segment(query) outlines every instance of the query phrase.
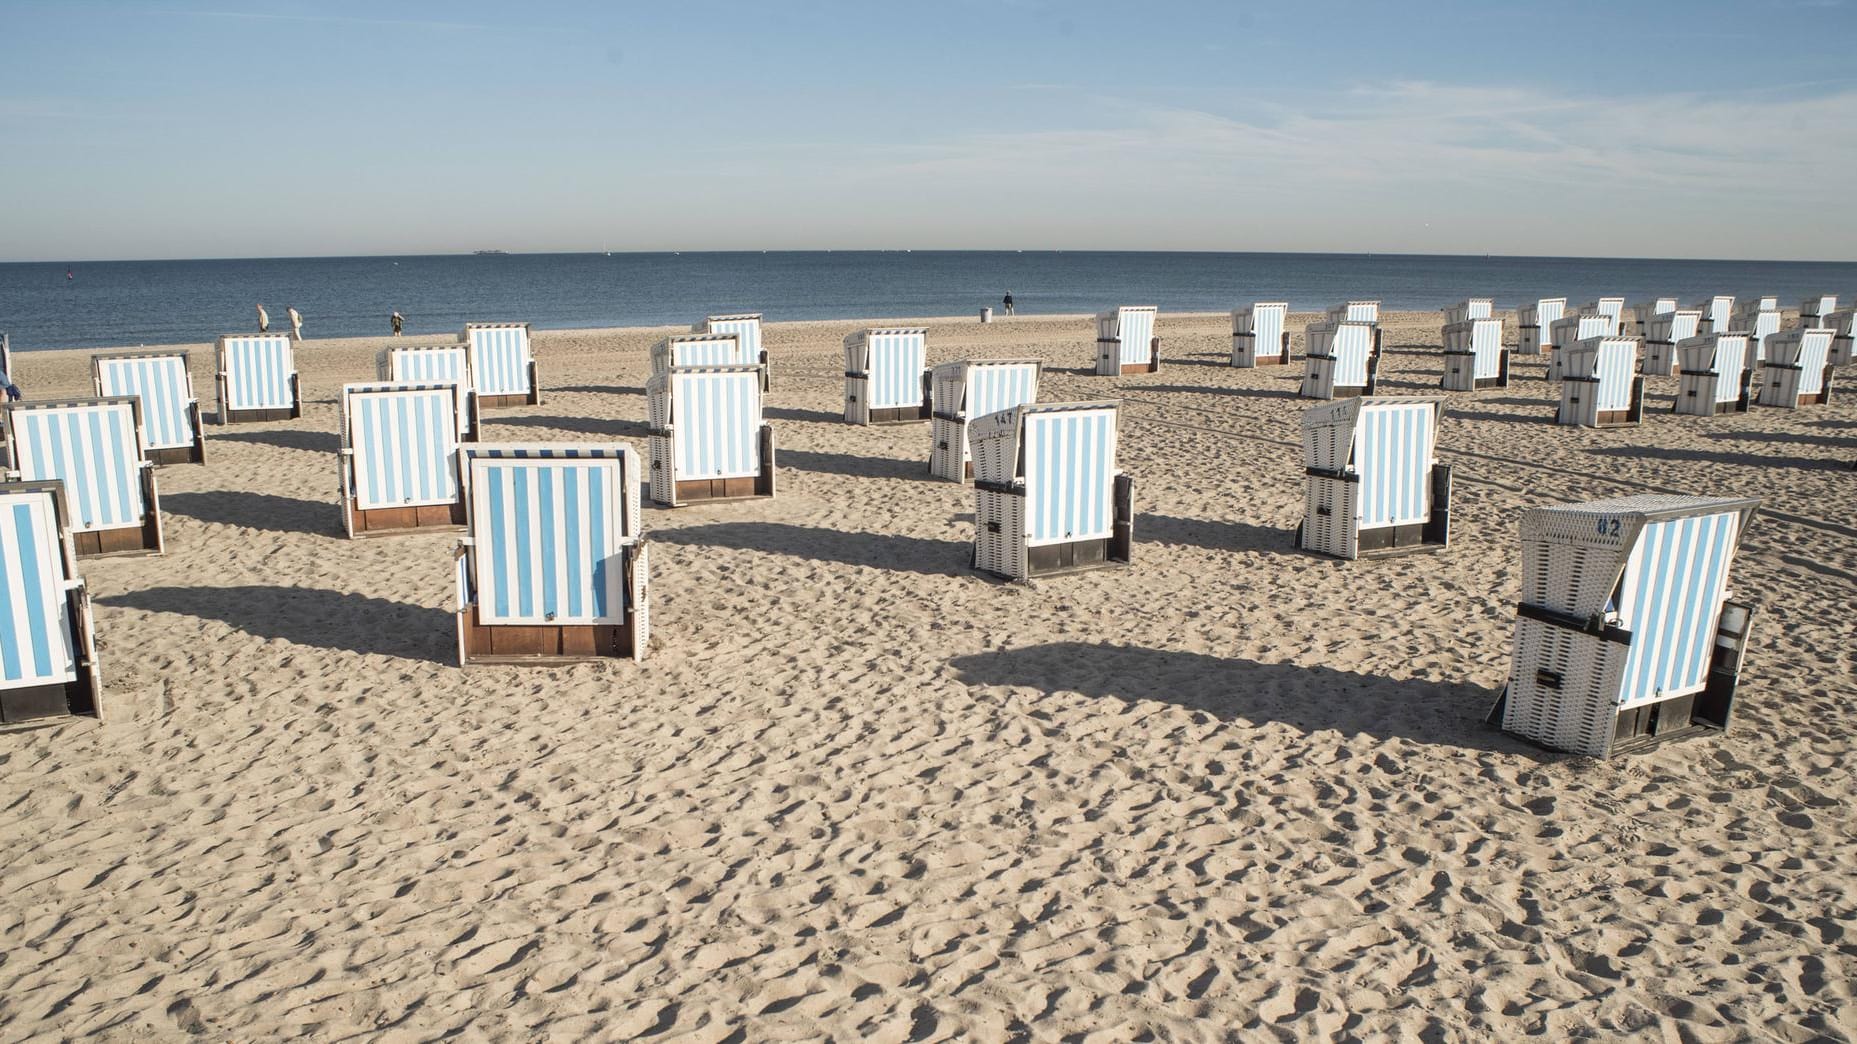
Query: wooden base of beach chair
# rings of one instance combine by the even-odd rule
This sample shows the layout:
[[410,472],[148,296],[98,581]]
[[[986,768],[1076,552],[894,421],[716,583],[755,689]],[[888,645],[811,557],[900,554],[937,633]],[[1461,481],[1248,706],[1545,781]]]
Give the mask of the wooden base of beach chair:
[[869,425],[888,424],[915,423],[930,419],[931,412],[930,407],[925,405],[894,408],[881,408],[869,410]]
[[161,549],[157,526],[151,521],[140,526],[72,533],[74,554],[79,558],[158,554]]
[[1108,537],[1026,548],[1026,578],[1057,575],[1103,568],[1129,565],[1132,560],[1132,476],[1117,475],[1114,486],[1112,535]]
[[78,629],[74,646],[76,678],[70,682],[0,690],[0,724],[8,725],[45,718],[69,716],[102,717],[101,688],[93,653],[94,643],[87,598],[80,590],[69,592],[71,618]]
[[198,439],[192,446],[152,449],[147,451],[147,458],[153,465],[160,466],[183,464],[205,464],[204,439]]
[[467,522],[463,503],[368,509],[359,508],[355,499],[348,500],[349,528],[355,537],[392,535],[423,529],[442,529],[463,527]]
[[237,410],[226,409],[218,420],[220,424],[264,422],[297,419],[301,416],[300,406],[288,408]]
[[768,351],[762,350],[759,356],[758,364],[760,369],[761,389],[764,393],[771,390],[771,370],[770,359]]
[[569,662],[605,659],[632,659],[634,654],[634,628],[631,616],[621,625],[565,625],[561,626],[485,625],[478,624],[476,607],[472,605],[458,615],[464,665],[508,663]]
[[536,364],[532,360],[528,365],[528,376],[529,390],[525,392],[501,394],[489,394],[477,393],[477,405],[479,410],[541,405],[540,388]]
[[758,477],[749,476],[735,478],[680,481],[676,483],[676,493],[679,503],[690,502],[752,498],[757,496]]

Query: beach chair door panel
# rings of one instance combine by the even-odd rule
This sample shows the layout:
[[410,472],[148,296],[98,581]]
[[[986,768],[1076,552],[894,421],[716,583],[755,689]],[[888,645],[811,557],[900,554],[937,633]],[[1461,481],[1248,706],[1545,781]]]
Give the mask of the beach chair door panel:
[[415,391],[362,393],[352,396],[349,439],[354,453],[356,507],[366,510],[415,507],[456,503],[459,493],[455,470],[457,443],[454,395],[442,388]]
[[1643,529],[1626,567],[1620,586],[1619,626],[1632,635],[1618,699],[1620,710],[1702,691],[1706,683],[1740,519],[1737,511],[1650,522]]
[[1120,340],[1120,362],[1124,365],[1144,365],[1150,362],[1152,357],[1152,342],[1155,313],[1144,310],[1127,310],[1121,312],[1118,318],[1118,336]]
[[759,435],[761,416],[759,377],[751,371],[677,373],[673,375],[672,409],[676,433],[676,478],[678,482],[754,477],[761,474]]
[[473,389],[470,373],[467,348],[460,346],[455,348],[394,349],[390,352],[388,380],[407,383],[452,383],[456,388],[457,416],[460,433],[470,433],[469,397]]
[[63,480],[71,513],[70,531],[83,533],[143,526],[146,514],[135,411],[128,403],[81,407],[19,410],[13,411],[13,463],[22,481]]
[[474,328],[468,331],[472,357],[471,364],[478,393],[482,396],[526,395],[530,393],[530,349],[527,329],[520,327],[504,327]]
[[551,625],[616,625],[624,623],[626,576],[622,535],[624,512],[624,469],[620,461],[608,459],[496,460],[477,459],[472,462],[471,530],[475,544],[473,559],[479,624]]
[[878,333],[870,335],[868,347],[870,378],[866,384],[869,407],[873,409],[895,409],[920,406],[922,402],[922,375],[926,362],[926,340],[919,334]]
[[1604,344],[1598,352],[1595,361],[1595,374],[1599,379],[1595,389],[1596,409],[1603,413],[1629,410],[1632,404],[1636,353],[1624,344]]
[[1354,466],[1360,477],[1356,506],[1360,528],[1413,525],[1429,521],[1431,514],[1431,460],[1434,437],[1435,410],[1429,403],[1365,409],[1355,435]]
[[79,677],[70,604],[64,585],[64,570],[56,510],[50,493],[0,496],[0,689],[20,689],[71,683]]
[[295,404],[292,386],[295,367],[289,338],[280,336],[229,338],[224,345],[227,397],[227,407],[234,410],[290,410]]
[[[968,370],[967,401],[964,416],[972,419],[1015,408],[1020,405],[1037,402],[1039,369],[1035,364],[979,365]],[[971,448],[963,437],[963,461],[972,461]]]
[[192,409],[194,402],[184,358],[177,355],[161,357],[102,359],[98,362],[98,394],[103,397],[135,397],[141,400],[141,429],[145,448],[149,450],[192,448],[196,438]]
[[1108,538],[1115,532],[1112,505],[1117,436],[1115,411],[1107,409],[1030,414],[1024,418],[1024,470],[1026,494],[1026,543],[1027,547]]

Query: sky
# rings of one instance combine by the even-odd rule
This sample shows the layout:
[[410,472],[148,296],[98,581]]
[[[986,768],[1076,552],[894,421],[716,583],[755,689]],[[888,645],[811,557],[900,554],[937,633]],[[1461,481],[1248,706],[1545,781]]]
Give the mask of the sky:
[[837,249],[1109,249],[1378,252],[1857,260],[1857,0],[1477,2],[1119,3],[977,0],[588,3],[0,0],[0,261],[612,250]]

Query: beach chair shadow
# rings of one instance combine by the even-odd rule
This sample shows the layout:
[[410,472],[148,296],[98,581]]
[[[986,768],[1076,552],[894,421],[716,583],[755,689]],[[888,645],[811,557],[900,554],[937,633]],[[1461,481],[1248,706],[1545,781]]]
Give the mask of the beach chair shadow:
[[163,497],[163,509],[170,514],[188,517],[201,522],[283,533],[301,533],[315,535],[333,535],[339,530],[340,516],[339,505],[333,502],[312,501],[270,494],[235,491],[218,491],[209,493],[175,493]]
[[239,442],[258,445],[266,445],[331,455],[340,451],[340,437],[333,432],[292,429],[273,430],[238,430],[215,434],[211,436],[213,442]]
[[[823,423],[844,423],[844,416],[842,412],[766,406],[763,410],[763,416],[768,419],[776,419]],[[781,460],[784,461],[793,451],[781,452]]]
[[1251,550],[1274,553],[1294,552],[1294,526],[1271,527],[1255,525],[1245,522],[1190,518],[1142,513],[1136,513],[1134,520],[1136,549],[1145,544],[1176,544],[1221,551]]
[[1276,720],[1308,732],[1333,729],[1345,736],[1356,734],[1553,757],[1482,724],[1495,693],[1479,686],[1394,679],[1315,666],[1275,664],[1189,652],[1081,642],[1060,642],[966,655],[949,661],[966,685],[1026,687],[1045,693],[1069,691],[1092,697],[1168,703],[1228,720],[1240,719],[1258,724]]
[[641,386],[589,385],[574,385],[546,389],[550,394],[557,393],[581,393],[596,394],[637,395],[642,396],[646,390]]
[[553,415],[498,416],[486,417],[486,425],[506,425],[520,427],[541,428],[603,437],[645,439],[649,433],[649,424],[641,420],[625,420]]
[[97,604],[220,621],[260,639],[279,639],[301,645],[354,653],[392,656],[453,666],[452,642],[455,629],[451,613],[440,609],[333,590],[276,585],[159,587],[95,599]]
[[1820,458],[1785,456],[1766,453],[1739,453],[1723,451],[1630,446],[1618,446],[1589,449],[1591,455],[1661,461],[1693,461],[1759,468],[1786,468],[1806,470],[1850,470],[1849,460],[1834,457]]
[[1709,438],[1717,440],[1799,444],[1829,448],[1844,448],[1857,447],[1857,437],[1799,433],[1791,432],[1747,431],[1710,433]]
[[778,465],[804,471],[853,477],[911,479],[922,479],[928,476],[926,459],[915,457],[904,459],[860,456],[825,452],[783,449],[778,456]]
[[809,560],[822,560],[883,570],[899,570],[935,576],[972,576],[973,545],[967,541],[950,541],[882,533],[848,531],[771,522],[736,522],[654,530],[655,543],[761,551]]

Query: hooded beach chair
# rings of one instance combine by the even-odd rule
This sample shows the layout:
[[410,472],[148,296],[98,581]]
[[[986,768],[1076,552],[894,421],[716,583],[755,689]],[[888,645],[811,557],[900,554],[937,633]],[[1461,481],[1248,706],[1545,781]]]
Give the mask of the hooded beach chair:
[[1833,330],[1796,328],[1772,335],[1769,339],[1769,356],[1760,372],[1759,387],[1756,401],[1761,405],[1792,409],[1809,405],[1822,405],[1830,402],[1832,369],[1829,359]]
[[771,369],[769,353],[763,348],[763,317],[761,313],[741,313],[737,314],[707,316],[704,321],[692,327],[694,332],[716,334],[732,334],[737,337],[740,354],[735,361],[736,365],[754,365],[760,367],[762,389],[766,392],[771,386]]
[[133,396],[59,401],[25,401],[6,404],[0,412],[10,433],[8,480],[23,482],[62,481],[69,510],[66,520],[78,557],[162,552],[164,545],[156,476],[141,447],[140,401]]
[[1676,297],[1657,297],[1631,308],[1631,317],[1635,322],[1635,333],[1639,336],[1648,336],[1651,322],[1658,317],[1675,312],[1679,307]]
[[930,419],[932,408],[925,328],[878,328],[854,332],[845,338],[845,421],[859,425],[913,422]]
[[677,367],[752,365],[744,362],[739,336],[735,334],[684,333],[670,335],[652,347],[650,359],[652,374],[663,373]]
[[1610,327],[1603,336],[1619,336],[1622,331],[1625,303],[1624,297],[1603,297],[1583,305],[1580,310],[1582,314],[1599,315],[1606,316],[1610,321]]
[[465,521],[458,469],[459,426],[455,383],[374,382],[344,385],[341,395],[340,487],[345,529],[350,538],[408,532],[416,529],[464,525]]
[[764,421],[760,367],[740,366],[676,368],[649,378],[647,388],[651,497],[657,503],[673,507],[699,501],[775,496],[774,429]]
[[1780,331],[1782,324],[1782,313],[1772,309],[1766,309],[1744,315],[1743,320],[1736,323],[1733,329],[1737,332],[1748,332],[1753,352],[1753,361],[1755,365],[1763,364],[1767,358],[1767,346],[1772,336]]
[[1470,391],[1495,387],[1507,387],[1509,383],[1509,356],[1503,345],[1502,319],[1480,318],[1448,325],[1443,330],[1444,372],[1441,378],[1441,388],[1453,391]]
[[1366,396],[1308,408],[1302,419],[1306,511],[1297,531],[1297,544],[1301,549],[1345,559],[1445,548],[1448,543],[1452,469],[1436,461],[1437,436],[1444,400],[1436,397]]
[[1799,307],[1800,325],[1810,328],[1829,328],[1831,315],[1837,311],[1839,299],[1836,295],[1814,295],[1803,299]]
[[62,482],[0,483],[0,723],[9,724],[38,718],[67,715],[102,717],[101,686],[96,663],[94,629],[88,593],[77,571]]
[[1699,336],[1702,313],[1694,310],[1679,310],[1651,317],[1646,326],[1643,348],[1642,372],[1647,375],[1670,376],[1678,366],[1677,345],[1691,338]]
[[1326,313],[1327,321],[1332,323],[1347,322],[1362,322],[1372,324],[1378,324],[1381,302],[1378,300],[1351,300],[1329,308]]
[[639,456],[628,443],[478,444],[462,447],[459,454],[467,531],[455,554],[460,664],[557,662],[604,658],[643,659],[649,640],[649,561],[641,526]]
[[930,474],[961,483],[972,476],[973,470],[968,431],[970,420],[1036,401],[1042,370],[1042,359],[991,359],[954,361],[935,367],[931,373],[932,403]]
[[292,340],[289,334],[221,335],[216,344],[218,410],[216,420],[220,424],[296,419],[301,416],[301,396]]
[[1130,562],[1132,547],[1132,480],[1116,468],[1119,405],[1113,401],[1026,404],[973,419],[968,426],[976,488],[975,568],[1014,580]]
[[1231,366],[1251,369],[1256,366],[1286,364],[1290,358],[1290,338],[1286,325],[1288,306],[1286,302],[1254,303],[1250,308],[1233,310],[1233,326]]
[[1853,361],[1854,349],[1857,345],[1857,307],[1845,307],[1837,310],[1828,316],[1826,325],[1833,330],[1833,340],[1830,355],[1830,362],[1835,366],[1847,365]]
[[1690,308],[1703,314],[1701,333],[1725,333],[1734,330],[1732,323],[1735,310],[1735,297],[1731,295],[1717,295],[1701,299]]
[[1123,306],[1098,313],[1096,317],[1097,337],[1097,358],[1096,373],[1100,375],[1116,375],[1158,371],[1158,337],[1155,333],[1157,308],[1153,306]]
[[186,351],[159,350],[94,354],[91,358],[94,390],[99,397],[133,397],[138,399],[144,452],[152,464],[205,463],[203,421],[189,369],[189,355]]
[[1644,378],[1636,372],[1640,352],[1637,338],[1615,337],[1589,338],[1567,352],[1556,423],[1561,425],[1591,427],[1619,427],[1640,424],[1642,417]]
[[1599,313],[1585,313],[1580,315],[1564,316],[1553,323],[1550,329],[1550,356],[1547,375],[1549,380],[1562,380],[1564,372],[1564,364],[1568,351],[1590,338],[1611,336],[1612,318]]
[[477,442],[480,432],[480,411],[470,367],[470,350],[467,344],[440,344],[427,346],[396,346],[379,353],[377,360],[377,376],[382,383],[449,384],[455,386],[460,440]]
[[1553,343],[1551,325],[1564,317],[1566,310],[1566,297],[1556,298],[1544,298],[1522,305],[1518,310],[1518,352],[1527,355],[1539,355],[1547,352]]
[[1673,407],[1674,412],[1687,415],[1712,416],[1723,413],[1746,412],[1749,406],[1752,371],[1748,366],[1749,335],[1739,333],[1701,334],[1680,342],[1677,350],[1681,363],[1678,392]]
[[1298,394],[1305,398],[1324,399],[1373,394],[1378,366],[1377,328],[1370,323],[1346,321],[1335,323],[1325,322],[1310,323],[1306,328],[1305,374]]
[[1493,314],[1493,303],[1491,298],[1468,298],[1443,309],[1445,327],[1474,320],[1491,318]]
[[525,322],[498,322],[494,323],[466,323],[459,340],[469,347],[468,364],[480,409],[488,409],[541,404],[537,366],[533,358],[529,324]]
[[1506,731],[1547,748],[1599,758],[1634,751],[1667,739],[1727,729],[1753,608],[1731,600],[1728,584],[1732,560],[1759,503],[1754,500],[1646,494],[1572,505],[1534,508],[1522,514],[1522,581],[1508,682],[1488,719]]

